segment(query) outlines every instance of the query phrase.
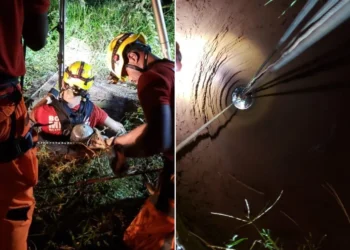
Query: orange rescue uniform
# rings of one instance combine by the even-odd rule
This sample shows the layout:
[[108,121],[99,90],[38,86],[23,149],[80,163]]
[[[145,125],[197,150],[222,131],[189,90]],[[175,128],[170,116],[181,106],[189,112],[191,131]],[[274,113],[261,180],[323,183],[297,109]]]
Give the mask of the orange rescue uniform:
[[[0,250],[23,250],[27,249],[27,238],[30,225],[32,220],[32,216],[35,204],[33,193],[33,186],[38,182],[38,164],[36,156],[36,148],[32,148],[16,159],[6,163],[0,163]],[[30,129],[30,125],[26,107],[22,97],[16,108],[16,104],[12,101],[7,99],[0,100],[0,142],[6,141],[9,136],[11,128],[11,114],[15,111],[16,123],[16,133],[14,137],[25,136]],[[0,96],[12,91],[10,87],[0,92]]]
[[16,154],[20,149],[24,149],[22,139],[20,144],[14,143],[19,137],[27,135],[30,127],[27,111],[23,99],[19,94],[20,88],[18,82],[18,77],[25,74],[25,66],[23,50],[21,42],[25,15],[32,15],[43,14],[47,12],[50,4],[50,0],[1,0],[0,15],[0,149],[1,147],[0,157],[0,250],[27,250],[27,238],[30,225],[35,204],[33,193],[33,186],[38,182],[38,164],[36,156],[36,149],[22,150],[23,154]]
[[147,199],[136,218],[132,222],[126,230],[124,234],[124,242],[130,249],[137,250],[174,250],[175,246],[174,237],[174,200],[169,200],[170,209],[168,215],[156,209],[155,205],[157,197],[157,194]]

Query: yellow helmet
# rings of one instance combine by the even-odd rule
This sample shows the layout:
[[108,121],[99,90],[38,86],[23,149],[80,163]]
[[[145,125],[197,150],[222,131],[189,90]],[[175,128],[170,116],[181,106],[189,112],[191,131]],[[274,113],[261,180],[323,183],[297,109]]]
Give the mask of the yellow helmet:
[[107,51],[107,65],[110,71],[114,73],[115,76],[119,78],[119,80],[124,81],[128,78],[124,69],[125,63],[123,56],[123,53],[127,45],[131,44],[137,41],[141,42],[142,44],[146,44],[146,40],[145,36],[141,33],[140,34],[128,33],[124,33],[119,35],[112,40],[108,46]]
[[94,81],[94,77],[92,73],[92,66],[82,61],[76,61],[66,68],[66,69],[63,76],[63,81],[71,87],[76,87],[79,89],[87,91],[88,90],[92,87]]

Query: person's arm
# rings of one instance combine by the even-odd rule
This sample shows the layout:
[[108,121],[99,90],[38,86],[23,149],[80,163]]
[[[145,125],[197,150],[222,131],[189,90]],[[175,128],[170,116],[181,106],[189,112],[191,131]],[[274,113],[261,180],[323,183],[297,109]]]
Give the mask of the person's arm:
[[111,129],[112,130],[118,135],[116,136],[123,134],[127,133],[126,132],[126,131],[123,125],[120,123],[111,118],[112,117],[107,116],[107,117],[104,122],[104,125]]
[[111,166],[115,174],[119,174],[121,171],[125,171],[128,167],[125,164],[125,157],[145,157],[171,149],[173,143],[172,126],[172,118],[170,105],[162,105],[158,108],[154,108],[152,114],[149,124],[144,124],[136,128],[124,136],[112,138],[112,142],[107,143],[110,145],[114,144],[115,156],[111,162]]
[[148,124],[143,124],[139,126],[132,130],[128,133],[119,137],[115,137],[111,138],[112,142],[109,144],[118,145],[116,144],[123,145],[131,145],[136,143],[136,139],[142,136],[145,132],[147,125]]
[[34,122],[36,122],[36,120],[35,115],[38,109],[43,106],[47,104],[50,104],[52,102],[51,98],[55,98],[51,96],[53,95],[49,93],[46,97],[42,98],[41,100],[37,102],[31,110],[29,114],[30,119]]
[[144,124],[131,131],[131,132],[123,136],[115,138],[113,144],[123,146],[125,157],[145,157],[153,155],[160,152],[164,152],[168,150],[172,147],[173,140],[172,129],[172,117],[171,112],[170,105],[162,105],[157,108],[153,109],[150,121],[146,124]]
[[163,78],[151,74],[147,75],[145,74],[140,77],[138,84],[138,91],[139,99],[145,115],[146,123],[143,127],[135,129],[135,130],[125,136],[119,137],[115,139],[114,144],[122,146],[126,157],[147,157],[159,153],[164,152],[171,148],[173,143],[172,124],[173,122],[170,104],[170,91],[169,87]]
[[23,32],[22,34],[26,45],[32,50],[37,51],[43,48],[46,44],[46,40],[48,32],[48,20],[47,13],[49,6],[49,1],[45,0],[25,0],[25,15],[23,27]]
[[166,104],[161,104],[158,108],[154,108],[151,117],[148,127],[144,136],[144,142],[147,144],[153,144],[153,147],[151,147],[151,151],[165,152],[171,149],[173,141],[172,126],[173,123],[170,105]]

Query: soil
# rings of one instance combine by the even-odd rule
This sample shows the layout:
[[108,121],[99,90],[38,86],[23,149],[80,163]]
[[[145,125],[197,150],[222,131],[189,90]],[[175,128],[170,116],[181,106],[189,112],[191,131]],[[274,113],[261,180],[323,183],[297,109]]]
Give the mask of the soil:
[[[295,249],[305,243],[305,236],[316,244],[326,234],[322,249],[350,249],[350,223],[337,201],[324,187],[328,183],[335,189],[346,210],[350,210],[349,185],[349,156],[350,122],[347,116],[349,108],[347,97],[349,93],[348,74],[350,68],[348,20],[290,63],[281,69],[262,78],[257,86],[269,83],[272,87],[255,95],[253,106],[249,110],[241,111],[231,108],[193,141],[177,154],[177,215],[181,217],[188,230],[198,235],[210,243],[223,246],[234,234],[250,238],[238,249],[248,249],[254,240],[260,237],[252,226],[239,228],[243,223],[236,220],[210,214],[216,212],[244,218],[247,213],[244,198],[249,201],[252,216],[260,213],[267,204],[272,204],[283,189],[283,195],[276,205],[264,216],[256,222],[257,227],[271,230],[273,238],[280,237],[285,249]],[[240,84],[245,86],[274,48],[305,2],[300,0],[283,16],[278,18],[292,1],[275,1],[264,7],[266,1],[224,0],[189,1],[179,0],[177,4],[177,17],[176,32],[183,58],[181,72],[177,73],[176,133],[177,145],[229,104],[233,89]],[[183,245],[193,237],[185,233]],[[316,8],[320,8],[323,3],[319,2]]]

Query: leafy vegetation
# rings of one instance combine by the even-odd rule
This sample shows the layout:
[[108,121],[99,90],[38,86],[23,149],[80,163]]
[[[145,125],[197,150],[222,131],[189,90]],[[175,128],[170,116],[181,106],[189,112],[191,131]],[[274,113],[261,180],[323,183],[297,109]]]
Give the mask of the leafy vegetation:
[[[123,32],[131,31],[134,32],[141,32],[146,35],[148,44],[152,47],[152,52],[161,57],[162,57],[161,49],[151,4],[151,1],[146,1],[132,0],[128,1],[116,0],[98,0],[94,1],[74,0],[66,0],[65,44],[67,45],[72,41],[78,41],[90,48],[91,58],[91,63],[98,78],[106,78],[109,72],[106,63],[106,50],[109,43],[115,36]],[[49,22],[50,34],[47,41],[47,45],[39,52],[34,52],[28,49],[26,58],[27,72],[25,78],[26,88],[30,88],[32,83],[45,78],[48,74],[56,72],[58,68],[57,59],[57,55],[59,48],[59,34],[56,29],[59,19],[59,0],[52,0],[48,16]],[[174,3],[163,7],[165,21],[167,28],[171,51],[171,55],[174,55]],[[68,51],[66,45],[65,57],[74,52]]]
[[238,245],[244,241],[248,239],[246,238],[239,238],[238,235],[234,235],[230,240],[228,244],[226,244],[226,246],[228,249],[232,249],[234,247]]

